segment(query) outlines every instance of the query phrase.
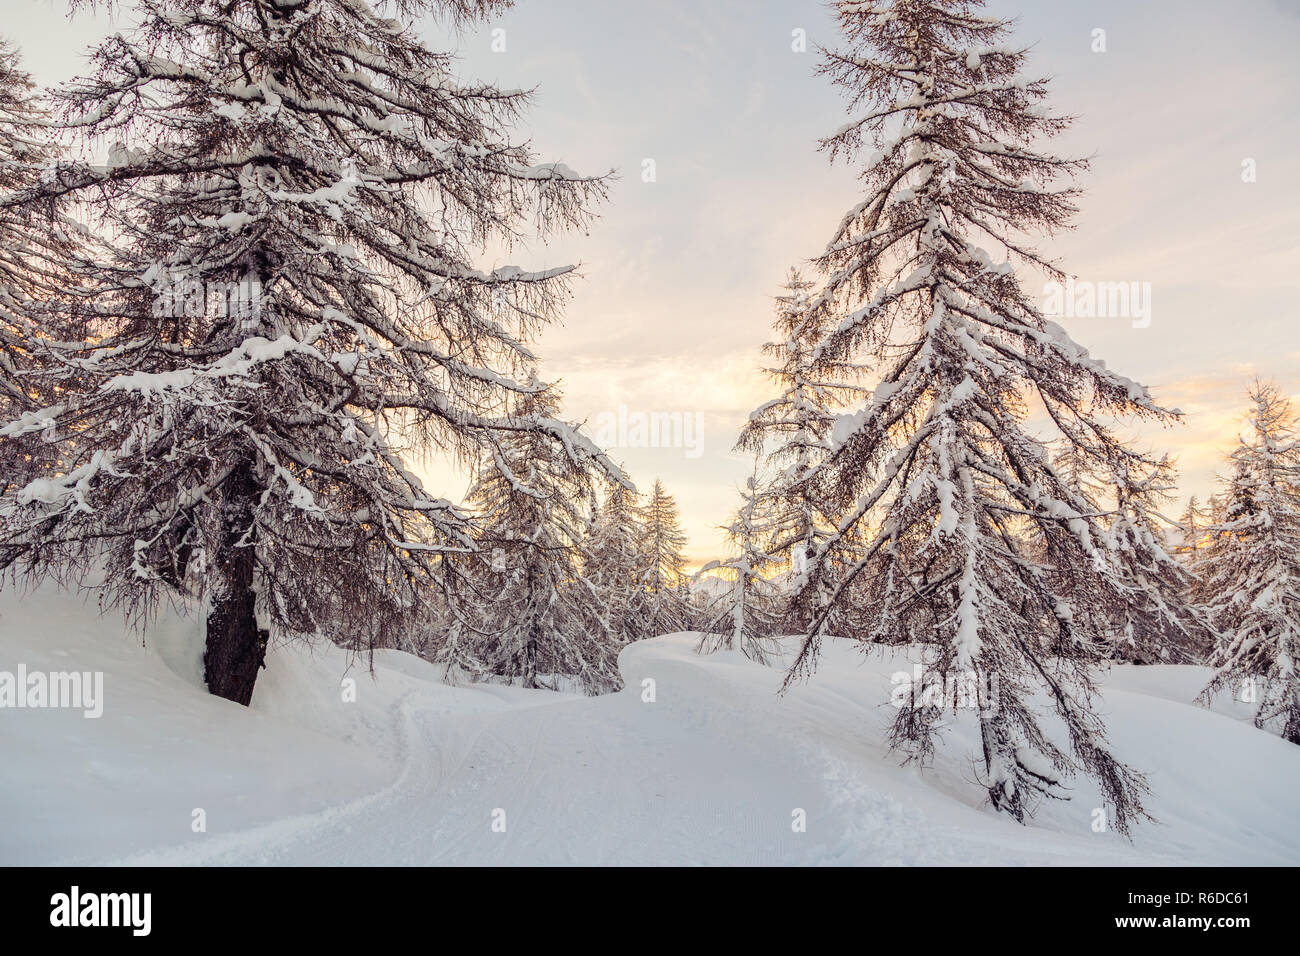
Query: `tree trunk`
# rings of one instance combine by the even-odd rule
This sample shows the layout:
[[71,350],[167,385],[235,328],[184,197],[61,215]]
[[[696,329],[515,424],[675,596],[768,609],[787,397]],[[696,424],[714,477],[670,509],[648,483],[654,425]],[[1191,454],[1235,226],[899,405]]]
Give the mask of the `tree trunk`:
[[207,617],[204,659],[205,680],[210,693],[246,706],[250,703],[259,669],[263,666],[268,636],[267,632],[259,629],[256,618],[254,580],[256,565],[255,547],[250,537],[239,546],[252,525],[252,506],[255,489],[249,465],[233,474],[226,488],[227,531],[216,561],[221,580]]

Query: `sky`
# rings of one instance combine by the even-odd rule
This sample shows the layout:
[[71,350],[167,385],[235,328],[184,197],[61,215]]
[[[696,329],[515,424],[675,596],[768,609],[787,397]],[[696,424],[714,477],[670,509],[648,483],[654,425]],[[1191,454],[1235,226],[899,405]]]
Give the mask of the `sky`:
[[[457,51],[461,76],[536,91],[520,132],[545,160],[618,176],[590,231],[516,249],[501,262],[536,268],[578,262],[581,272],[562,324],[546,331],[538,345],[544,376],[562,383],[567,417],[616,442],[618,414],[678,413],[700,428],[678,447],[609,449],[643,490],[659,477],[679,502],[693,565],[724,553],[724,531],[753,460],[731,449],[749,412],[776,393],[761,371],[775,297],[788,270],[817,255],[845,211],[861,199],[852,167],[831,164],[817,144],[849,118],[840,95],[815,72],[818,45],[838,45],[830,6],[819,0],[662,0],[639,4],[602,0],[519,0],[507,14],[457,35],[432,18],[418,25],[431,48]],[[1149,317],[1068,317],[1057,320],[1092,353],[1184,413],[1182,424],[1131,432],[1141,446],[1179,459],[1181,497],[1213,493],[1222,458],[1240,432],[1246,389],[1256,374],[1300,395],[1300,59],[1300,0],[1159,0],[1062,3],[1058,0],[990,0],[990,13],[1016,17],[1015,40],[1033,49],[1029,69],[1052,78],[1052,108],[1079,118],[1053,151],[1092,158],[1074,231],[1037,244],[1081,283],[1124,282],[1149,290]],[[5,15],[0,32],[16,42],[39,82],[55,84],[83,72],[88,45],[129,23],[129,3],[69,18],[62,0],[0,0]],[[427,465],[431,491],[459,499],[465,479]],[[1041,276],[1024,276],[1030,293],[1046,292]]]

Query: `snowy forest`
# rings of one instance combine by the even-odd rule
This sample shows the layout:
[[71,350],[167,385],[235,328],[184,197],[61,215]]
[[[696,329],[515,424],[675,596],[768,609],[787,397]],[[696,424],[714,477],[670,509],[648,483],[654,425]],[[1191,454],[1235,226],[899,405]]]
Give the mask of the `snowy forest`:
[[[1054,243],[1096,225],[1080,212],[1100,159],[1072,148],[1090,118],[1057,108],[1049,63],[1017,20],[980,0],[838,0],[805,69],[843,110],[805,150],[854,190],[835,192],[839,219],[809,216],[822,247],[785,247],[785,267],[753,290],[751,365],[762,400],[710,439],[736,468],[712,521],[724,549],[708,555],[688,531],[681,503],[699,481],[636,468],[566,401],[566,374],[552,374],[547,345],[601,271],[542,251],[621,217],[617,193],[641,168],[588,168],[582,149],[536,145],[529,117],[547,85],[521,89],[465,76],[458,45],[515,6],[501,0],[132,0],[74,78],[46,84],[16,39],[0,46],[0,730],[42,738],[37,711],[54,703],[16,672],[104,672],[103,721],[70,724],[84,744],[133,766],[166,728],[239,761],[235,787],[316,768],[356,748],[355,780],[335,779],[276,816],[323,812],[434,756],[443,828],[469,814],[485,835],[497,824],[544,863],[575,833],[474,794],[516,764],[617,805],[616,765],[546,763],[539,745],[620,749],[655,740],[654,774],[682,782],[665,807],[734,800],[729,787],[772,793],[772,829],[791,841],[809,804],[843,824],[821,851],[771,850],[775,861],[877,863],[853,841],[913,812],[979,835],[961,852],[902,855],[902,862],[987,861],[986,845],[1026,861],[1178,857],[1157,834],[1212,801],[1231,817],[1262,777],[1273,816],[1240,823],[1264,833],[1252,862],[1300,862],[1294,826],[1300,763],[1300,422],[1282,365],[1234,372],[1213,492],[1189,495],[1177,459],[1187,412],[1124,373],[1129,355],[1094,356],[1087,323],[1069,322],[1038,291],[1075,276]],[[0,856],[196,862],[313,862],[328,820],[307,841],[244,809],[228,812],[221,844],[190,824],[195,809],[227,798],[160,797],[146,816],[183,818],[169,837],[140,822],[71,850],[47,851],[1,823]],[[1256,784],[1228,773],[1217,797],[1161,760],[1191,759],[1198,745],[1240,753]],[[34,805],[76,806],[64,780],[37,764]],[[277,722],[278,754],[246,744],[250,713]],[[689,833],[662,861],[732,863],[745,857],[729,848],[696,858]],[[753,749],[787,762],[771,778],[727,770]],[[1220,860],[1229,836],[1187,835],[1186,859]],[[656,808],[614,826],[663,828]],[[513,861],[493,848],[454,862]],[[8,819],[40,813],[13,796]],[[516,828],[551,825],[550,844]],[[815,777],[819,797],[793,792]]]

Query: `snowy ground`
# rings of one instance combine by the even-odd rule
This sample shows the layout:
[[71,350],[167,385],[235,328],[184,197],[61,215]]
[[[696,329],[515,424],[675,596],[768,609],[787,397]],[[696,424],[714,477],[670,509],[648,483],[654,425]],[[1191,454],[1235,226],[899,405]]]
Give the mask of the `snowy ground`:
[[[671,635],[631,647],[620,658],[628,690],[595,699],[501,687],[447,688],[431,665],[397,651],[377,654],[374,676],[331,646],[274,650],[250,710],[210,697],[200,689],[196,623],[168,613],[148,631],[146,648],[114,618],[102,618],[68,595],[0,593],[0,671],[101,670],[105,675],[105,713],[92,720],[73,710],[0,709],[0,864],[93,863],[270,864],[1300,864],[1300,749],[1252,728],[1241,712],[1209,712],[1190,703],[1207,675],[1195,667],[1118,668],[1108,677],[1104,702],[1118,753],[1150,774],[1156,823],[1141,826],[1132,846],[1112,832],[1093,833],[1094,788],[1077,781],[1071,801],[1046,805],[1030,827],[1019,826],[983,806],[974,768],[975,725],[959,718],[933,768],[920,773],[881,751],[892,673],[911,668],[904,659],[864,658],[855,648],[830,646],[814,681],[779,698],[780,673],[727,653],[700,658],[690,635]],[[357,701],[343,702],[343,678],[357,678]],[[655,681],[655,702],[642,702],[642,680]],[[791,829],[796,809],[806,813],[806,833]],[[206,832],[191,831],[196,809],[206,815]]]

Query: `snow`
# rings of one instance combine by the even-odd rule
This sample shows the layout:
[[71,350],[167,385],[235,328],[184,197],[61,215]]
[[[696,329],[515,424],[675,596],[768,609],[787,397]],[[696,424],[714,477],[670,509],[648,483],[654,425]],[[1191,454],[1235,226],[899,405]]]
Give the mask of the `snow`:
[[[1175,666],[1116,667],[1104,683],[1102,701],[1117,754],[1150,774],[1155,823],[1138,826],[1132,846],[1112,832],[1093,833],[1093,808],[1102,804],[1090,781],[1069,780],[1071,801],[1048,803],[1026,828],[987,808],[971,775],[980,732],[973,712],[957,716],[929,771],[904,766],[881,749],[893,673],[911,671],[921,651],[864,659],[856,647],[828,639],[816,677],[780,698],[781,668],[762,667],[731,651],[697,656],[698,634],[676,634],[634,644],[619,659],[628,689],[595,699],[499,686],[448,687],[434,666],[397,650],[376,653],[374,677],[330,644],[273,648],[249,709],[202,692],[197,620],[166,610],[146,631],[145,647],[114,616],[96,617],[93,600],[45,590],[0,593],[0,669],[104,671],[104,715],[88,721],[76,710],[0,710],[0,863],[323,864],[1235,864],[1300,864],[1300,749],[1249,725],[1250,706],[1229,702],[1208,710],[1190,703],[1210,676],[1207,669]],[[343,678],[356,679],[356,702],[342,701]],[[206,811],[206,833],[190,829],[195,809]],[[490,826],[498,808],[507,814],[504,834]],[[790,826],[796,810],[806,813],[806,833]],[[655,702],[643,702],[644,679],[654,680]]]

